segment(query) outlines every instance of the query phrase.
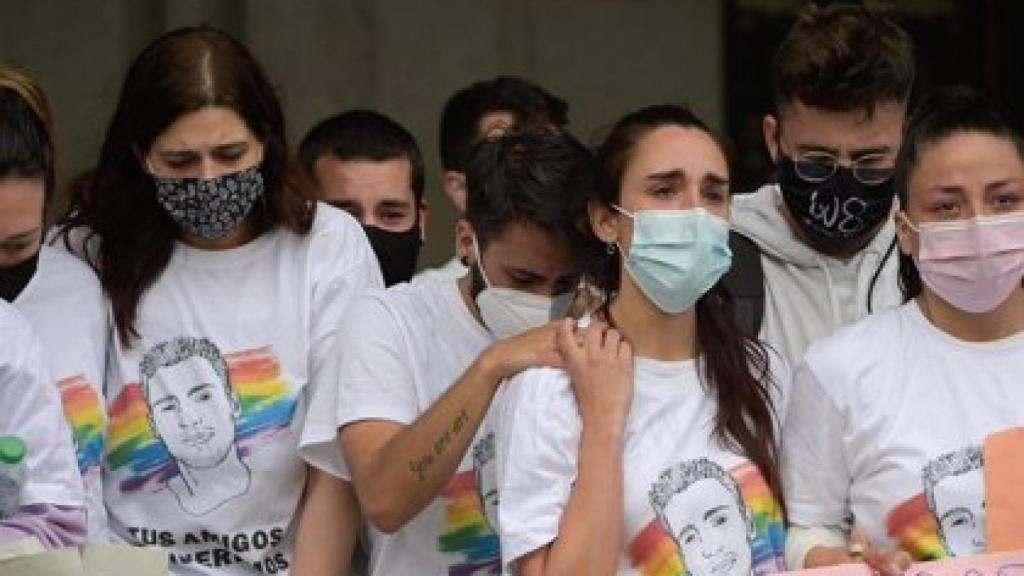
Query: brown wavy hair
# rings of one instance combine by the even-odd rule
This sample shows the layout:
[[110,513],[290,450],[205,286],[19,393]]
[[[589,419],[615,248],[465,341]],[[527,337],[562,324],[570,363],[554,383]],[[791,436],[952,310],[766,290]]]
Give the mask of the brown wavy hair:
[[139,300],[166,268],[181,231],[157,202],[154,183],[140,161],[157,137],[181,116],[208,106],[223,106],[236,112],[265,147],[261,170],[264,181],[264,198],[254,206],[248,218],[259,235],[279,225],[301,235],[309,233],[315,209],[309,190],[294,162],[289,159],[282,109],[274,91],[257,61],[241,43],[222,31],[203,26],[178,29],[161,36],[142,51],[129,68],[95,168],[88,181],[79,183],[72,191],[72,202],[60,229],[64,242],[70,246],[72,229],[84,228],[87,245],[95,235],[99,240],[99,251],[90,263],[96,268],[111,303],[118,335],[125,341],[137,334],[134,327]]
[[[736,322],[733,298],[723,282],[719,281],[711,290],[699,299],[696,305],[697,350],[702,359],[698,365],[704,385],[717,401],[717,411],[714,422],[713,436],[725,446],[739,451],[758,467],[781,504],[782,498],[775,423],[777,416],[771,397],[771,388],[775,385],[771,377],[768,352],[764,344],[744,332]],[[665,125],[699,129],[714,137],[708,126],[687,108],[674,105],[655,105],[637,110],[619,120],[597,150],[597,181],[591,200],[609,207],[620,202],[622,179],[637,143],[650,132]],[[602,247],[588,258],[587,279],[606,294],[613,295],[619,290],[621,279],[621,255],[617,250],[610,254]],[[610,298],[604,302],[602,310],[611,325]]]

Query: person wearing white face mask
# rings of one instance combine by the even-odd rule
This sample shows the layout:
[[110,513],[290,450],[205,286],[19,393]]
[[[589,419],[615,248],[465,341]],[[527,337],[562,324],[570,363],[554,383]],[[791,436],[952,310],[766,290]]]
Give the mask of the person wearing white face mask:
[[983,444],[987,435],[1024,424],[1024,287],[1024,139],[969,88],[939,90],[924,101],[911,119],[897,166],[896,183],[902,210],[895,216],[900,248],[900,279],[906,303],[901,307],[872,316],[812,346],[795,376],[793,396],[784,434],[783,477],[792,528],[786,551],[793,569],[850,562],[850,543],[874,569],[884,574],[900,573],[912,561],[978,553],[985,550],[985,501]]
[[[498,539],[482,508],[471,449],[488,438],[487,413],[502,380],[530,366],[561,364],[555,340],[557,325],[550,322],[566,312],[570,295],[578,285],[586,238],[576,225],[585,218],[582,199],[592,183],[592,161],[588,151],[567,134],[551,128],[536,128],[481,142],[475,148],[467,171],[468,193],[466,220],[459,227],[459,249],[471,271],[460,279],[427,279],[364,295],[343,322],[336,348],[340,369],[337,385],[321,387],[314,403],[328,412],[310,418],[305,432],[327,439],[306,452],[308,457],[327,466],[333,461],[338,478],[351,478],[370,529],[370,575],[410,574],[499,573]],[[343,450],[346,467],[335,458]]]
[[782,571],[783,529],[776,457],[779,420],[784,416],[788,374],[783,360],[740,329],[733,316],[731,296],[721,279],[732,263],[728,243],[729,175],[724,153],[704,123],[687,109],[663,104],[642,109],[621,118],[597,152],[597,184],[588,204],[591,230],[603,245],[588,259],[587,280],[609,296],[587,327],[575,332],[571,321],[565,321],[558,337],[565,368],[531,368],[506,385],[494,411],[498,513],[504,572],[530,576],[570,574],[631,576],[663,571],[698,575],[741,576]]

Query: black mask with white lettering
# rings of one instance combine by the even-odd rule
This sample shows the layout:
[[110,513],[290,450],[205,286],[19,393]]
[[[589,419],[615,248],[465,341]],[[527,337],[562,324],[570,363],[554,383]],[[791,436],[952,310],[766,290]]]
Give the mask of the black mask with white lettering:
[[862,241],[865,235],[873,231],[890,213],[895,194],[893,177],[877,185],[868,185],[858,181],[850,168],[839,166],[831,177],[823,182],[811,183],[801,178],[797,173],[792,159],[782,155],[779,165],[779,183],[783,199],[793,218],[809,236],[824,245],[834,246]]
[[23,291],[34,276],[38,266],[39,252],[21,262],[12,266],[4,268],[0,268],[0,299],[9,302],[13,302]]

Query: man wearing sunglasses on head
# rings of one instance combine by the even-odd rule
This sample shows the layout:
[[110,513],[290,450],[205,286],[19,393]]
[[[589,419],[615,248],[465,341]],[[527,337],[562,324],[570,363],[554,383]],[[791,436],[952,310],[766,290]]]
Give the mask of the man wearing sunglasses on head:
[[778,183],[764,186],[754,193],[734,196],[733,211],[735,265],[728,281],[737,299],[737,309],[744,324],[795,365],[811,343],[872,312],[899,303],[894,229],[891,217],[895,196],[892,176],[914,71],[910,37],[883,15],[859,5],[833,4],[823,8],[807,5],[774,55],[772,74],[776,112],[763,118],[764,139],[778,172]]

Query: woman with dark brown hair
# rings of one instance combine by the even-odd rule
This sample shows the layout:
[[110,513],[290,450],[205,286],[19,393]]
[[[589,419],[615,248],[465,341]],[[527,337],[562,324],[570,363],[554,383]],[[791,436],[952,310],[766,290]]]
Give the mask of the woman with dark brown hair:
[[647,107],[623,117],[597,151],[598,183],[589,201],[589,228],[603,245],[588,274],[591,282],[609,297],[587,328],[575,331],[570,321],[564,325],[558,343],[565,369],[533,369],[504,387],[496,416],[498,514],[503,562],[525,576],[557,574],[618,575],[679,573],[747,576],[782,570],[783,530],[777,455],[778,426],[789,377],[783,360],[741,331],[734,321],[731,297],[720,278],[732,263],[728,246],[729,174],[723,151],[702,121],[685,108],[667,105]]
[[[286,572],[294,567],[293,544],[312,524],[296,525],[304,486],[317,484],[318,473],[299,458],[300,437],[312,389],[331,378],[330,346],[340,317],[355,294],[382,284],[377,263],[358,224],[342,212],[310,201],[291,173],[281,106],[259,65],[242,45],[221,31],[203,27],[175,30],[147,46],[131,64],[92,179],[81,188],[63,228],[63,242],[84,255],[97,270],[112,309],[116,340],[107,376],[109,425],[104,485],[112,532],[132,544],[167,548],[173,574],[260,574]],[[355,538],[355,504],[317,512],[349,515],[352,533],[333,535],[329,552],[345,559]],[[304,522],[316,523],[313,513]]]

